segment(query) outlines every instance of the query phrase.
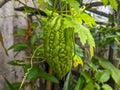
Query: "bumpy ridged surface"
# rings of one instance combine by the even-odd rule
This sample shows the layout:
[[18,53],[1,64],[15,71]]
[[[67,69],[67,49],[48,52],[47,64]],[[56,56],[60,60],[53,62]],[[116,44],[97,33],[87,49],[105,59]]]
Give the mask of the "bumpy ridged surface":
[[63,21],[62,17],[55,17],[51,19],[49,19],[51,20],[47,22],[51,22],[47,24],[45,29],[44,30],[44,49],[45,57],[48,62],[48,63],[53,70],[59,78],[61,78],[65,76],[71,69],[72,65],[72,40],[73,42],[72,38],[73,34],[72,32],[73,32],[72,28],[64,28],[64,19]]

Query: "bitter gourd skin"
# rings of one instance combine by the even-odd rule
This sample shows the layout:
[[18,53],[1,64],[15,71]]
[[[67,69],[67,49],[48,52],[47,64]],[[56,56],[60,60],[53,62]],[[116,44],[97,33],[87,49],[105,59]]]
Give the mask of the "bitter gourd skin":
[[71,36],[72,34],[72,29],[70,28],[64,28],[64,20],[62,16],[55,16],[57,17],[52,17],[48,22],[46,25],[46,27],[44,29],[44,54],[46,58],[46,60],[50,66],[53,70],[54,72],[58,77],[60,79],[66,75],[71,69],[72,65],[72,41],[73,41]]

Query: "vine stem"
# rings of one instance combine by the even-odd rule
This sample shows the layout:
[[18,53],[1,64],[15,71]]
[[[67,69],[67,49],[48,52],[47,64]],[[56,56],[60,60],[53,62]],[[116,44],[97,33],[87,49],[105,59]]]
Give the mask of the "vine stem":
[[30,60],[30,68],[28,68],[26,73],[25,74],[23,79],[19,88],[19,90],[21,90],[22,87],[27,77],[31,70],[33,66],[33,60],[37,50],[41,47],[39,46],[38,46],[33,53],[33,54]]

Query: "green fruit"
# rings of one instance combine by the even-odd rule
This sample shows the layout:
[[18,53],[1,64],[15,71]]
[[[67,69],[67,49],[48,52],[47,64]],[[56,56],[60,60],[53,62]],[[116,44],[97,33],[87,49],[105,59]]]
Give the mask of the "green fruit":
[[73,35],[72,30],[74,29],[70,28],[64,28],[64,19],[62,17],[58,16],[51,18],[48,22],[46,26],[50,26],[49,27],[44,29],[44,54],[47,61],[50,66],[53,70],[56,75],[61,79],[63,77],[71,70],[72,64],[72,44],[73,40],[72,37]]

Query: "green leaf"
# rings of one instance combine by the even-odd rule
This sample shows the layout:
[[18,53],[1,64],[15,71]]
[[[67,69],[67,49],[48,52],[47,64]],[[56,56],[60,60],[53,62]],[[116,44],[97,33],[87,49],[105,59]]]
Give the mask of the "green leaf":
[[37,28],[39,24],[37,23],[39,22],[33,22],[32,24],[32,28],[35,29]]
[[83,77],[79,77],[79,78],[75,86],[75,89],[73,90],[83,90],[83,88],[84,82],[85,82]]
[[6,78],[4,78],[7,84],[7,88],[6,86],[5,90],[18,90],[21,84],[21,82],[10,83]]
[[16,66],[23,66],[29,63],[19,60],[11,60],[13,61],[9,61],[8,64]]
[[21,82],[16,82],[11,84],[14,88],[15,89],[11,89],[8,87],[7,86],[5,90],[18,90],[21,84]]
[[90,29],[88,29],[80,24],[78,22],[78,24],[75,29],[75,33],[76,31],[78,33],[78,37],[79,37],[82,44],[84,46],[87,41],[88,41],[88,43],[90,46],[90,53],[91,59],[94,54],[94,50],[93,50],[95,46],[94,38],[92,36],[89,30]]
[[70,86],[71,76],[71,72],[69,72],[67,76],[66,80],[64,84],[63,90],[70,90]]
[[67,15],[66,16],[64,19],[64,28],[75,27],[76,26],[76,22],[75,21],[71,16]]
[[7,86],[7,90],[15,90],[15,89],[11,83],[4,77],[5,83],[6,81],[8,88]]
[[102,86],[103,90],[113,90],[112,87],[107,84],[103,84]]
[[9,56],[7,51],[4,45],[2,34],[0,31],[0,41],[2,46],[4,50],[6,55]]
[[88,26],[92,27],[96,25],[95,19],[89,15],[89,14],[82,11],[81,10],[77,11],[76,12],[73,8],[72,13],[72,15],[75,20],[76,21],[80,23],[78,24],[80,24],[84,23],[90,25]]
[[117,0],[109,0],[111,7],[115,9],[117,12],[118,10],[118,4]]
[[102,0],[102,1],[105,6],[109,3],[110,3],[111,7],[117,11],[118,11],[118,4],[117,0]]
[[25,35],[25,31],[27,30],[23,29],[18,29],[15,35],[14,33],[14,36],[24,36]]
[[109,0],[102,0],[102,1],[105,6],[108,5]]
[[45,2],[52,6],[52,0],[44,0],[44,2]]
[[43,6],[44,6],[45,2],[44,4],[44,0],[38,0],[38,5]]
[[91,62],[88,63],[90,69],[94,71],[97,71],[97,66]]
[[83,90],[95,90],[95,87],[93,83],[91,82],[89,82],[85,87]]
[[[84,56],[83,51],[80,47],[79,45],[75,44],[76,51],[76,55],[81,56],[79,57],[83,57]],[[73,51],[74,53],[74,50]]]
[[13,49],[15,51],[21,51],[26,49],[30,47],[26,44],[24,43],[17,43],[13,45],[9,48],[8,49],[8,50]]
[[85,79],[87,84],[88,83],[92,81],[92,80],[89,73],[85,71],[83,71],[82,70],[81,74]]
[[37,36],[36,35],[32,35],[32,36],[30,41],[33,46],[37,40]]
[[80,5],[78,1],[76,0],[60,0],[63,1],[67,2],[70,6],[71,7],[75,9],[77,12],[80,8]]
[[107,60],[103,58],[98,58],[100,65],[106,69],[110,71],[110,74],[115,82],[116,82],[119,87],[120,85],[120,76],[119,76],[120,74],[120,70],[118,69],[112,64]]
[[100,87],[101,86],[97,83],[95,83],[95,90],[101,90]]
[[95,77],[97,81],[103,83],[108,81],[110,77],[110,72],[107,70],[99,70],[95,73]]
[[79,6],[81,5],[75,0],[67,0],[67,1],[71,7],[75,9],[77,11],[81,8]]
[[[43,78],[50,81],[54,83],[59,83],[59,81],[53,76],[47,73],[40,68],[39,67],[37,64],[35,67],[34,65],[27,76],[27,80],[35,81],[36,80],[39,78]],[[28,68],[30,68],[30,65],[26,65],[24,68],[25,73],[26,73]]]
[[82,13],[79,15],[82,20],[87,24],[92,27],[96,25],[96,23],[93,17],[92,18],[89,14],[85,13]]

